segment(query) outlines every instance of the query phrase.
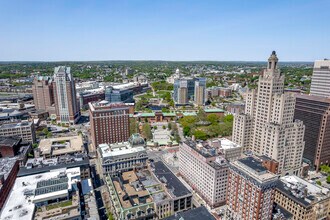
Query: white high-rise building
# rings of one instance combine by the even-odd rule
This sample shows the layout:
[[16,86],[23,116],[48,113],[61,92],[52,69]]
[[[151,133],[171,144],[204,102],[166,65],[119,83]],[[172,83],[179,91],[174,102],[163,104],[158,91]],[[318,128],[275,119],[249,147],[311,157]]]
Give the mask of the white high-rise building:
[[54,89],[55,107],[57,119],[57,122],[61,123],[70,124],[74,124],[79,120],[80,116],[80,110],[79,106],[77,102],[76,93],[75,83],[73,78],[70,72],[70,67],[61,66],[55,67],[54,72]]
[[247,92],[246,101],[245,114],[236,115],[234,120],[233,135],[233,141],[241,145],[246,150],[250,150],[257,155],[265,155],[279,162],[278,172],[283,175],[288,174],[293,174],[300,175],[304,145],[305,145],[303,138],[304,134],[304,126],[302,122],[298,120],[294,121],[295,97],[293,93],[284,93],[284,75],[282,75],[277,67],[278,61],[275,51],[273,52],[268,60],[268,65],[264,72],[263,76],[259,76],[258,89],[254,89]]
[[310,93],[311,95],[327,97],[330,97],[330,60],[325,59],[323,60],[319,60],[314,62],[313,76],[312,77]]

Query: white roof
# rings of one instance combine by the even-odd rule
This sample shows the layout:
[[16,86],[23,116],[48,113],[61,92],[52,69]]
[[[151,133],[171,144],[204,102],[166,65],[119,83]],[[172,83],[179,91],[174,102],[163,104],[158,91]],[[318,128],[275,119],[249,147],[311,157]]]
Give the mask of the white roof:
[[142,146],[131,147],[128,143],[129,142],[120,143],[122,144],[122,147],[110,148],[111,147],[107,144],[100,144],[99,146],[103,158],[129,154],[146,151],[144,150],[146,149]]
[[222,138],[221,140],[220,138],[221,144],[221,148],[224,149],[238,148],[242,147],[241,146],[228,139],[224,138]]
[[32,202],[33,196],[25,196],[24,193],[29,191],[33,192],[36,188],[38,182],[49,179],[57,177],[61,172],[65,171],[69,179],[69,184],[71,188],[72,177],[78,173],[76,173],[79,169],[79,177],[80,175],[80,168],[78,167],[76,168],[52,170],[48,172],[40,174],[26,176],[17,178],[13,187],[1,211],[0,216],[0,220],[14,220],[21,219],[28,220],[32,219],[35,207],[34,203]]
[[307,181],[294,175],[290,175],[292,176],[284,176],[280,178],[283,182],[294,184],[294,185],[298,183],[304,184],[307,188],[308,193],[314,195],[320,194],[319,195],[323,194],[327,194],[329,191],[329,190],[323,187],[310,183]]

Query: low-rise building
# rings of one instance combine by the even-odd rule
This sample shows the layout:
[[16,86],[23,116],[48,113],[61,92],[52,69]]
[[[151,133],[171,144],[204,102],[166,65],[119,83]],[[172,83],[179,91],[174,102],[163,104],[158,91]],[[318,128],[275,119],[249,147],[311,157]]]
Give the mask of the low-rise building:
[[330,195],[329,190],[323,187],[310,183],[303,179],[293,175],[281,177],[277,184],[275,192],[275,203],[282,207],[291,214],[293,215],[293,220],[302,220],[319,219],[317,220],[325,219],[329,219],[330,217],[329,213],[330,209]]
[[264,167],[261,162],[252,157],[248,157],[230,162],[230,166],[228,178],[226,218],[234,220],[263,219],[271,219],[273,207],[275,188],[277,181],[277,176],[270,172]]
[[105,93],[103,89],[102,91],[94,92],[80,92],[78,95],[80,107],[82,109],[88,109],[88,103],[91,102],[96,102],[101,101],[105,99]]
[[117,219],[161,219],[182,211],[188,210],[192,208],[192,194],[170,170],[166,166],[163,162],[159,161],[149,166],[149,168],[139,169],[123,172],[120,176],[106,178],[111,197],[112,212]]
[[81,136],[77,135],[77,136],[66,137],[52,138],[44,139],[40,140],[39,146],[38,147],[35,151],[35,157],[40,157],[49,158],[67,155],[71,155],[79,153],[84,153],[84,151],[83,140]]
[[169,217],[167,217],[163,220],[185,220],[183,219],[192,220],[215,220],[216,218],[209,212],[205,206],[200,206],[200,207],[189,210],[183,212],[177,213],[176,214]]
[[13,136],[18,136],[22,138],[24,140],[33,143],[35,143],[36,139],[35,128],[33,122],[26,121],[22,121],[22,122],[6,124],[0,125],[0,136],[10,137]]
[[9,194],[14,184],[19,168],[19,161],[15,157],[13,158],[6,158],[0,159],[0,210],[2,209]]
[[36,219],[40,220],[43,219],[81,219],[79,193],[77,193],[77,184],[80,180],[80,175],[79,168],[72,168],[70,169],[52,170],[51,172],[47,172],[40,174],[31,175],[17,178],[8,198],[0,214],[0,219],[14,220],[19,219],[31,220]]
[[99,163],[102,167],[103,173],[113,176],[117,175],[119,173],[130,170],[137,167],[145,167],[148,158],[145,147],[146,146],[145,142],[142,137],[138,134],[133,134],[127,142],[118,143],[107,145],[109,144],[99,144],[98,151],[100,163]]
[[90,178],[90,172],[89,159],[87,155],[83,154],[79,154],[75,155],[69,155],[61,156],[53,158],[44,158],[40,157],[38,158],[28,159],[25,166],[24,167],[20,167],[20,169],[17,175],[18,177],[22,177],[32,175],[46,173],[52,171],[50,170],[59,169],[67,169],[79,167],[80,171],[81,179],[86,179]]
[[225,204],[226,198],[226,193],[228,173],[228,165],[226,161],[219,151],[219,149],[215,147],[210,146],[207,142],[196,142],[192,140],[185,140],[180,147],[180,154],[179,158],[180,168],[180,173],[183,177],[193,189],[197,191],[204,200],[212,207],[216,207]]
[[19,162],[19,166],[24,166],[27,160],[28,156],[28,154],[32,151],[32,147],[30,142],[23,141],[21,137],[14,136],[12,137],[0,137],[0,158],[11,157],[16,157]]

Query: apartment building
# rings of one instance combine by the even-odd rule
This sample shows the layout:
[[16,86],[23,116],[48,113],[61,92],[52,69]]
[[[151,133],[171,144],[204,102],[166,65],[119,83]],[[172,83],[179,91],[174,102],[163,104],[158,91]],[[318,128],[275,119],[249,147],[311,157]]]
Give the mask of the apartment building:
[[265,219],[271,219],[273,207],[274,193],[277,180],[277,176],[266,169],[262,164],[262,163],[255,158],[251,157],[247,157],[231,162],[230,162],[228,178],[227,199],[226,201],[227,209],[225,214],[227,219],[236,220]]
[[179,171],[182,176],[194,190],[196,190],[203,199],[212,207],[216,207],[225,204],[226,198],[226,193],[228,173],[228,165],[225,159],[220,153],[218,148],[210,146],[208,142],[197,142],[187,139],[189,140],[184,141],[182,145],[180,145],[180,154],[179,159],[180,167]]
[[93,146],[96,148],[101,144],[109,144],[122,142],[126,142],[129,138],[130,132],[129,125],[129,106],[122,103],[110,103],[104,100],[100,102],[94,103],[89,103],[89,111],[91,130],[91,137]]
[[263,75],[259,77],[258,88],[257,90],[254,89],[247,92],[246,100],[245,113],[235,115],[233,130],[233,141],[241,145],[245,150],[249,150],[259,156],[264,155],[269,157],[279,162],[278,172],[283,175],[292,174],[301,175],[303,150],[305,145],[304,138],[304,126],[302,121],[294,120],[295,96],[293,93],[284,93],[284,77],[278,68],[278,59],[274,50],[268,61],[267,69],[265,69]]

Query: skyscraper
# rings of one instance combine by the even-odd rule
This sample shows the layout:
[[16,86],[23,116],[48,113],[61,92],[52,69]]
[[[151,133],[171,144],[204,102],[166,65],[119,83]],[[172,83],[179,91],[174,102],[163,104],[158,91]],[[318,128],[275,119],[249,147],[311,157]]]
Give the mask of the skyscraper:
[[318,171],[322,164],[330,165],[330,98],[320,97],[321,96],[302,95],[298,95],[296,99],[296,104],[294,118],[303,121],[305,128],[305,132],[304,136],[305,146],[303,157],[309,161],[311,166]]
[[246,101],[245,114],[235,115],[233,130],[233,141],[241,145],[246,150],[250,150],[257,155],[265,155],[279,162],[278,172],[283,175],[288,174],[293,174],[300,175],[304,145],[305,144],[303,139],[304,133],[304,126],[302,122],[298,120],[294,121],[295,95],[290,93],[284,93],[284,75],[282,75],[277,67],[278,61],[275,51],[273,51],[268,61],[267,69],[265,69],[263,75],[259,77],[258,88],[248,91]]
[[206,100],[206,79],[204,78],[199,78],[199,79],[195,81],[194,101],[195,105],[196,105],[200,106],[205,104]]
[[311,95],[327,97],[330,97],[330,60],[325,59],[323,60],[319,60],[314,62],[313,76],[312,77],[310,93]]
[[80,116],[80,110],[77,101],[76,93],[75,84],[74,80],[70,72],[70,67],[61,66],[55,67],[54,74],[54,87],[55,105],[57,120],[58,122],[68,124],[74,124],[79,120]]
[[[33,96],[35,107],[37,110],[41,110],[50,111],[51,106],[54,104],[54,98],[52,80],[50,77],[46,77],[40,76],[39,77],[35,77],[33,83],[32,88]],[[53,113],[55,112],[50,112]]]
[[122,103],[110,103],[106,100],[96,103],[89,103],[89,110],[91,130],[91,135],[92,143],[95,148],[100,144],[109,144],[128,141],[130,133],[129,124],[129,106]]
[[188,104],[188,101],[193,98],[195,89],[195,83],[196,79],[194,78],[184,78],[180,79],[176,79],[174,82],[174,89],[173,98],[176,104],[182,104],[180,105],[187,104]]

